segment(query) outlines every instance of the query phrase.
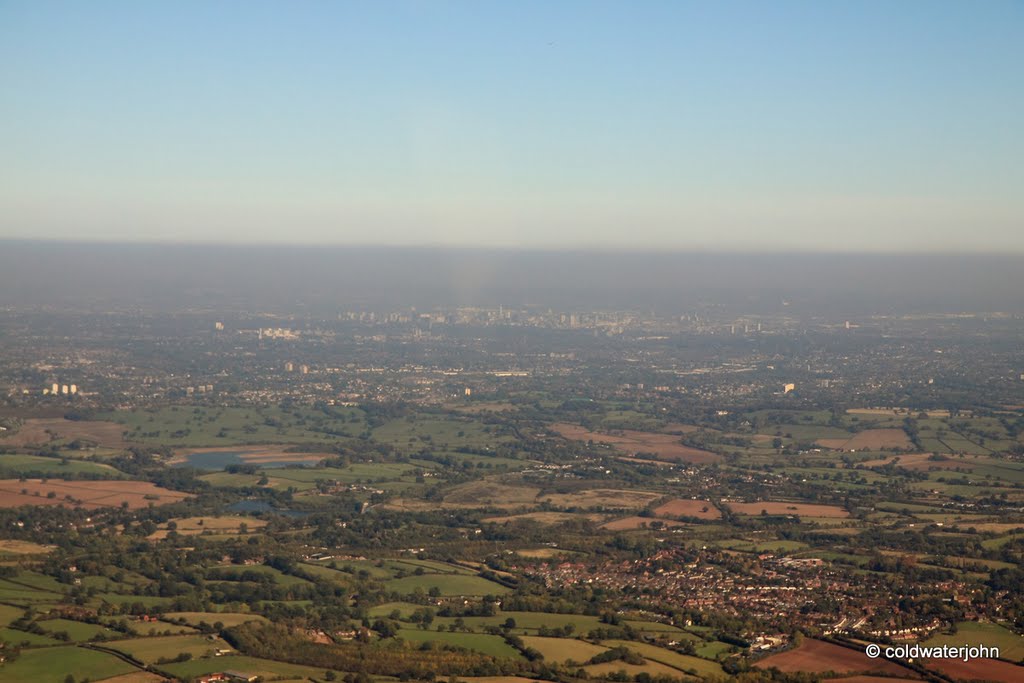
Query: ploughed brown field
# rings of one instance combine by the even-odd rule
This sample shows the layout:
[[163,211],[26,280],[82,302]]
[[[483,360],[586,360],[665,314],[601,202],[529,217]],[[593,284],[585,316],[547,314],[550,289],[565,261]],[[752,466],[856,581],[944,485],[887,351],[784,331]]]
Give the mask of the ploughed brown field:
[[767,502],[747,503],[728,502],[728,506],[735,514],[759,515],[763,512],[772,515],[795,515],[807,517],[842,518],[849,517],[849,512],[836,506],[787,502]]
[[796,672],[821,673],[831,671],[838,673],[850,672],[879,673],[889,674],[907,679],[916,679],[920,678],[912,670],[884,659],[871,659],[861,650],[852,649],[813,639],[807,638],[798,648],[770,656],[758,662],[753,666],[762,669],[775,668],[785,673]]
[[[24,481],[16,479],[0,480],[0,507],[8,508],[26,505],[60,505],[92,509],[104,507],[117,507],[125,503],[132,509],[171,503],[190,497],[191,495],[159,487],[149,482],[117,480],[89,481],[85,480],[69,481],[32,479]],[[52,492],[55,497],[47,497]]]
[[609,444],[619,450],[630,453],[644,453],[656,455],[659,459],[700,464],[720,462],[724,459],[719,454],[686,446],[680,443],[678,435],[630,430],[617,430],[613,433],[601,433],[588,430],[578,425],[563,423],[551,424],[552,429],[564,437],[574,440],[601,442]]
[[901,681],[914,681],[919,679],[883,677],[881,676],[861,675],[846,677],[833,679],[829,679],[831,683],[895,683]]
[[700,500],[677,499],[666,502],[653,510],[657,516],[676,517],[683,516],[704,519],[721,519],[721,512],[710,501]]
[[1024,680],[1024,667],[998,660],[988,659],[973,660],[965,662],[960,659],[927,659],[922,661],[923,666],[960,681],[997,681],[1003,683],[1018,683]]
[[126,443],[123,437],[124,425],[102,421],[75,421],[62,418],[33,418],[25,420],[23,425],[15,433],[8,436],[0,436],[0,444],[16,446],[44,445],[55,439],[62,439],[70,441],[77,439],[91,441],[103,446],[120,447]]
[[816,442],[826,448],[841,450],[874,450],[882,448],[890,448],[911,449],[915,447],[902,429],[888,428],[886,429],[875,429],[865,430],[854,435],[848,439],[821,439]]

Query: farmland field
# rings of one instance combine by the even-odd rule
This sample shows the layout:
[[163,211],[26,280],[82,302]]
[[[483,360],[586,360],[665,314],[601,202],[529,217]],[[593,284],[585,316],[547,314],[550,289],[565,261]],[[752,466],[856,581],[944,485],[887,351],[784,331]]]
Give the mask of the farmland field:
[[1024,667],[1002,661],[989,659],[978,659],[965,662],[958,659],[926,659],[921,662],[928,668],[960,680],[973,680],[1004,683],[1018,683],[1024,679]]
[[522,639],[525,645],[542,653],[546,661],[561,663],[571,660],[581,664],[598,654],[605,652],[608,648],[576,639],[533,636],[523,636]]
[[92,509],[104,507],[118,507],[126,504],[129,509],[144,508],[151,504],[157,505],[175,502],[188,498],[189,494],[172,491],[144,481],[110,480],[98,481],[82,480],[66,481],[50,480],[45,482],[37,479],[22,481],[15,479],[0,480],[0,507],[15,507],[23,505],[63,505]]
[[721,512],[708,500],[673,499],[653,509],[655,515],[668,517],[679,516],[692,517],[702,519],[721,519]]
[[585,666],[584,670],[591,676],[601,677],[623,672],[630,676],[635,676],[639,674],[647,674],[651,676],[664,676],[676,678],[688,678],[684,673],[672,667],[649,659],[645,664],[628,664],[622,661],[614,661]]
[[682,445],[677,435],[652,432],[621,430],[610,434],[594,432],[577,425],[557,423],[550,428],[567,439],[610,444],[620,451],[631,453],[647,453],[655,455],[660,459],[672,461],[707,464],[721,461],[723,457],[713,452]]
[[645,491],[614,489],[590,489],[566,494],[557,493],[540,495],[537,500],[558,506],[574,508],[640,509],[661,497],[661,494]]
[[649,644],[632,641],[611,640],[602,642],[603,645],[610,647],[624,646],[649,660],[661,663],[686,672],[692,672],[700,676],[724,676],[724,671],[718,663],[690,655],[681,654],[665,648]]
[[469,576],[450,574],[426,574],[417,576],[407,576],[403,578],[390,580],[385,584],[387,589],[402,594],[410,594],[417,588],[427,591],[434,587],[440,589],[441,595],[448,596],[466,595],[472,596],[507,593],[509,589],[501,585],[477,576]]
[[219,470],[231,464],[248,464],[267,467],[282,467],[289,464],[303,464],[314,465],[326,458],[334,457],[332,453],[320,452],[289,452],[278,446],[241,446],[233,448],[217,447],[182,449],[167,464],[176,465],[186,465],[198,468]]
[[847,439],[835,438],[818,439],[817,443],[827,448],[839,450],[875,450],[883,448],[914,449],[914,445],[903,430],[889,428],[891,429],[870,429],[859,432]]
[[494,635],[427,630],[414,628],[401,628],[397,636],[409,643],[419,644],[426,642],[438,642],[473,650],[498,657],[521,658],[520,652],[506,643],[502,637]]
[[125,477],[122,473],[109,465],[70,458],[60,458],[18,454],[0,454],[0,470],[8,476],[19,475],[52,476],[57,477],[84,474],[107,478],[120,478]]
[[771,515],[794,515],[816,517],[844,518],[849,516],[849,512],[839,507],[828,505],[765,501],[756,503],[746,503],[728,502],[727,504],[736,514],[757,515],[764,513]]
[[238,534],[244,526],[251,530],[265,527],[267,522],[259,519],[229,515],[220,516],[177,518],[163,524],[158,530],[148,537],[152,540],[165,538],[170,530],[168,525],[173,521],[177,534],[187,536],[198,535],[207,532],[223,534]]
[[961,622],[957,625],[957,634],[937,634],[923,643],[925,645],[976,645],[981,644],[998,647],[1000,651],[1000,658],[1010,661],[1019,662],[1024,658],[1024,638],[1005,627],[994,623]]
[[61,418],[35,418],[26,420],[15,433],[7,436],[0,436],[0,445],[23,446],[35,446],[47,444],[54,440],[71,441],[78,439],[95,443],[102,446],[121,447],[126,443],[123,436],[124,426],[113,422],[84,420],[78,421]]
[[217,649],[231,649],[227,643],[219,639],[210,639],[204,636],[196,635],[175,635],[171,636],[144,637],[124,640],[106,642],[103,646],[128,654],[145,663],[151,664],[162,658],[172,658],[182,653],[190,653],[194,659]]
[[241,671],[254,675],[262,676],[268,680],[278,680],[283,677],[291,677],[295,679],[306,680],[310,679],[321,680],[325,669],[239,655],[229,655],[220,657],[193,660],[181,663],[162,665],[161,669],[186,680],[206,674],[228,670]]
[[15,682],[50,683],[63,683],[68,672],[75,672],[76,677],[80,679],[100,680],[136,671],[135,667],[111,654],[73,646],[24,650],[16,661],[2,665],[0,669],[0,680]]
[[520,521],[530,521],[542,524],[553,525],[578,520],[585,520],[593,522],[598,522],[606,518],[602,515],[598,514],[594,514],[559,512],[531,512],[517,515],[501,516],[485,518],[481,521],[501,524],[505,524]]
[[686,526],[684,523],[669,519],[660,519],[651,517],[631,516],[613,520],[602,524],[600,528],[613,531],[628,530],[647,528],[670,528]]
[[770,656],[756,663],[755,667],[763,669],[775,668],[783,672],[814,672],[821,673],[831,671],[838,673],[875,672],[901,676],[915,676],[911,670],[883,659],[871,659],[864,652],[814,639],[808,638],[796,649]]
[[7,555],[14,555],[12,556],[25,555],[42,554],[51,552],[56,548],[53,546],[42,545],[28,541],[8,539],[0,540],[0,557]]
[[100,635],[113,637],[116,632],[101,625],[82,622],[59,618],[57,619],[50,619],[38,622],[41,627],[50,634],[65,632],[69,635],[72,642],[88,641],[95,636]]

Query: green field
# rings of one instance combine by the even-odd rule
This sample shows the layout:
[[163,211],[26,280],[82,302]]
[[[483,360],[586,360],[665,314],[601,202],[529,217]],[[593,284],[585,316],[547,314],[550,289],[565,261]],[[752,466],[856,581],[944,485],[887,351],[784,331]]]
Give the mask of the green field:
[[425,642],[439,642],[472,650],[498,657],[520,658],[521,656],[517,650],[506,643],[502,637],[488,634],[425,630],[413,628],[401,628],[397,636],[409,643],[417,644]]
[[292,677],[298,679],[306,679],[323,680],[324,669],[316,668],[239,655],[230,655],[214,658],[194,660],[180,663],[164,665],[159,668],[185,680],[211,673],[228,670],[239,671],[261,676],[269,680],[275,680],[281,677]]
[[2,628],[0,631],[0,641],[16,644],[26,643],[30,645],[54,645],[61,642],[50,637],[9,628]]
[[24,614],[25,610],[19,607],[4,605],[0,605],[0,626],[6,626],[18,619]]
[[[17,604],[46,603],[58,602],[64,598],[62,593],[43,590],[6,580],[0,578],[0,601]],[[21,581],[20,576],[14,581]]]
[[719,664],[699,657],[678,653],[663,647],[633,641],[609,640],[601,643],[610,647],[623,646],[639,654],[646,659],[665,664],[674,668],[703,677],[716,676],[724,676],[725,672]]
[[188,653],[197,659],[218,649],[232,649],[225,641],[218,639],[212,640],[204,636],[196,635],[175,635],[171,636],[143,637],[124,640],[106,642],[103,646],[122,652],[148,664],[152,664],[162,658],[172,658],[181,653]]
[[15,662],[0,665],[0,681],[12,683],[63,683],[67,674],[73,671],[77,681],[87,679],[96,681],[138,670],[114,655],[73,646],[40,649],[24,650]]
[[471,576],[448,574],[425,574],[420,576],[414,575],[385,582],[386,589],[405,595],[411,594],[418,588],[427,592],[434,587],[439,588],[441,596],[456,596],[463,595],[470,596],[497,595],[509,592],[509,588],[493,582],[478,576]]
[[245,574],[257,574],[272,577],[274,582],[279,586],[309,585],[309,580],[283,573],[272,567],[264,565],[252,565],[246,566],[228,565],[226,566],[212,567],[208,576],[208,580],[213,582],[226,580],[233,581],[242,581]]
[[96,475],[107,478],[124,478],[124,474],[118,470],[108,465],[69,458],[54,458],[30,455],[12,454],[0,454],[0,478],[14,477],[40,474],[44,476],[61,477],[80,474]]
[[[480,631],[489,626],[502,626],[510,617],[515,623],[512,633],[534,635],[541,628],[561,628],[571,624],[575,634],[584,635],[595,629],[606,627],[597,616],[538,612],[500,611],[493,616],[479,617],[463,617],[462,621],[471,630]],[[672,638],[697,640],[697,637],[669,624],[631,620],[624,620],[624,623],[638,631],[655,634],[671,634]],[[370,618],[387,617],[397,610],[404,620],[413,612],[424,606],[406,602],[390,602],[368,609]],[[455,624],[455,617],[435,617],[431,628],[442,626],[446,628]]]
[[38,622],[40,627],[49,633],[66,632],[73,642],[80,642],[87,641],[98,635],[112,637],[116,636],[117,632],[101,625],[87,623],[58,618]]
[[429,415],[417,415],[411,419],[403,418],[392,420],[373,430],[372,435],[374,440],[400,448],[418,451],[425,443],[441,450],[451,450],[459,447],[482,448],[493,447],[500,443],[510,441],[513,437],[499,432],[499,427],[486,425],[482,422],[466,418],[461,419],[452,417]]
[[727,643],[719,641],[711,641],[696,646],[695,651],[701,657],[707,659],[716,659],[722,654],[735,647]]
[[522,639],[525,645],[542,653],[546,662],[563,663],[570,660],[580,664],[585,663],[595,655],[605,652],[608,648],[595,644],[576,639],[532,636],[523,636]]
[[276,443],[334,443],[346,437],[356,437],[366,429],[364,414],[357,408],[326,407],[322,410],[306,407],[287,409],[272,407],[261,408],[203,407],[170,406],[154,410],[137,409],[103,414],[99,419],[108,419],[124,424],[129,432],[128,439],[137,442],[185,447],[219,446]]
[[957,633],[952,635],[946,634],[938,634],[925,641],[924,645],[979,645],[994,646],[1000,648],[1000,658],[1019,663],[1024,659],[1024,637],[1003,626],[993,623],[967,622],[956,623]]

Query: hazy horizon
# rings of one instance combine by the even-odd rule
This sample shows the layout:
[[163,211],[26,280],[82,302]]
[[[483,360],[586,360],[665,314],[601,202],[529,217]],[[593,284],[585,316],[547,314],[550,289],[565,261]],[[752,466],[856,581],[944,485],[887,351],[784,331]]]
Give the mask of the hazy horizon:
[[125,3],[102,0],[88,3],[44,2],[0,4],[0,85],[8,95],[0,112],[0,238],[163,242],[262,243],[732,251],[949,252],[1024,252],[1024,90],[1017,86],[1024,59],[1024,5],[1015,2],[709,3],[642,2],[478,3]]
[[140,306],[166,311],[196,307],[293,313],[300,310],[335,311],[345,307],[490,305],[636,309],[687,312],[710,306],[737,311],[835,316],[886,313],[990,311],[1024,312],[1024,272],[1017,254],[943,254],[690,252],[580,249],[570,250],[279,245],[196,244],[0,241],[0,305],[105,308]]

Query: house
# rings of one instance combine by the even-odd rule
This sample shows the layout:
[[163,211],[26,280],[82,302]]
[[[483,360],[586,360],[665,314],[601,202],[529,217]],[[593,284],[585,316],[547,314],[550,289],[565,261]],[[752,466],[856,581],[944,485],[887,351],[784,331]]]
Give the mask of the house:
[[198,683],[215,683],[225,681],[231,683],[241,681],[251,683],[260,677],[253,674],[231,670],[225,670],[225,671],[213,673],[203,676],[198,679]]

